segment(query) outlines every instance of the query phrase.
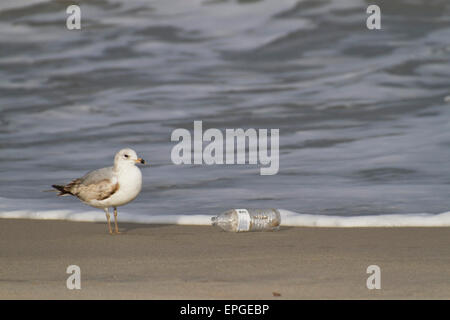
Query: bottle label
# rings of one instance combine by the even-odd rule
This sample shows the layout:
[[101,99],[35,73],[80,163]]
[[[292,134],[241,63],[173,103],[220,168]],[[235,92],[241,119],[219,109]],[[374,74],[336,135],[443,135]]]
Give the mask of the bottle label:
[[235,209],[237,213],[238,221],[237,232],[248,231],[249,231],[250,227],[250,215],[247,209]]

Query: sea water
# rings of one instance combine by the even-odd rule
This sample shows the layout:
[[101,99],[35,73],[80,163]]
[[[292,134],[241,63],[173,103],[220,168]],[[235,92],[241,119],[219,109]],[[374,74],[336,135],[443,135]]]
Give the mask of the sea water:
[[[35,0],[0,1],[0,217],[104,221],[104,212],[84,205],[72,197],[59,197],[48,191],[51,184],[65,183],[93,169],[111,165],[116,151],[130,146],[151,165],[143,167],[143,190],[137,199],[119,210],[120,221],[157,223],[210,224],[210,217],[231,208],[280,208],[282,225],[345,226],[449,225],[450,190],[450,8],[447,1],[386,2],[381,5],[382,30],[366,29],[367,2],[363,1],[185,1],[125,1],[111,0],[83,3],[81,30],[66,30],[66,2]],[[202,121],[204,128],[279,129],[279,169],[276,175],[260,176],[258,165],[175,165],[171,160],[171,133],[178,128],[191,129],[194,121]]]

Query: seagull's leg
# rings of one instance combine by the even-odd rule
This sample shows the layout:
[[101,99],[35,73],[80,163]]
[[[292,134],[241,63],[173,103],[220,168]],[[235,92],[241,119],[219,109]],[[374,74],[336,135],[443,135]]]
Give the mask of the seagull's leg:
[[110,216],[108,208],[107,207],[105,208],[104,209],[106,216],[108,225],[109,233],[112,234],[112,230],[110,222]]
[[115,222],[114,220],[115,224],[115,232],[116,234],[120,234],[118,227],[117,220],[117,209],[118,208],[114,207],[114,214]]

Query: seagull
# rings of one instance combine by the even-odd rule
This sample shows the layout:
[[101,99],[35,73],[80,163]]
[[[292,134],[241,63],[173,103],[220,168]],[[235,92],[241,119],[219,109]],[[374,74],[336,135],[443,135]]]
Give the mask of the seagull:
[[114,233],[119,234],[117,219],[117,207],[127,204],[136,198],[140,192],[142,187],[142,175],[140,169],[135,165],[138,163],[145,164],[145,160],[139,158],[134,150],[127,148],[119,151],[114,158],[114,166],[91,171],[82,177],[73,180],[69,183],[65,185],[52,185],[52,187],[59,191],[58,196],[62,196],[71,195],[75,196],[84,203],[93,207],[103,209],[106,215],[108,225],[109,233],[113,234],[110,221],[109,207],[114,208],[114,216],[115,228]]

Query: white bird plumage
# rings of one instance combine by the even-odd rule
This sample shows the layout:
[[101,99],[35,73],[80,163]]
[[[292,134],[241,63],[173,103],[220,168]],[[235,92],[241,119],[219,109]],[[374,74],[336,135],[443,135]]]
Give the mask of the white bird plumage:
[[140,192],[142,187],[142,175],[140,170],[135,163],[146,163],[143,159],[138,157],[134,150],[127,148],[119,151],[115,156],[113,166],[100,169],[89,172],[81,178],[75,179],[66,185],[53,185],[54,188],[60,191],[59,195],[72,195],[77,197],[84,203],[96,208],[100,208],[104,210],[107,218],[109,233],[113,233],[110,222],[109,207],[114,208],[115,226],[114,233],[119,233],[117,222],[117,207],[127,204],[136,198]]

